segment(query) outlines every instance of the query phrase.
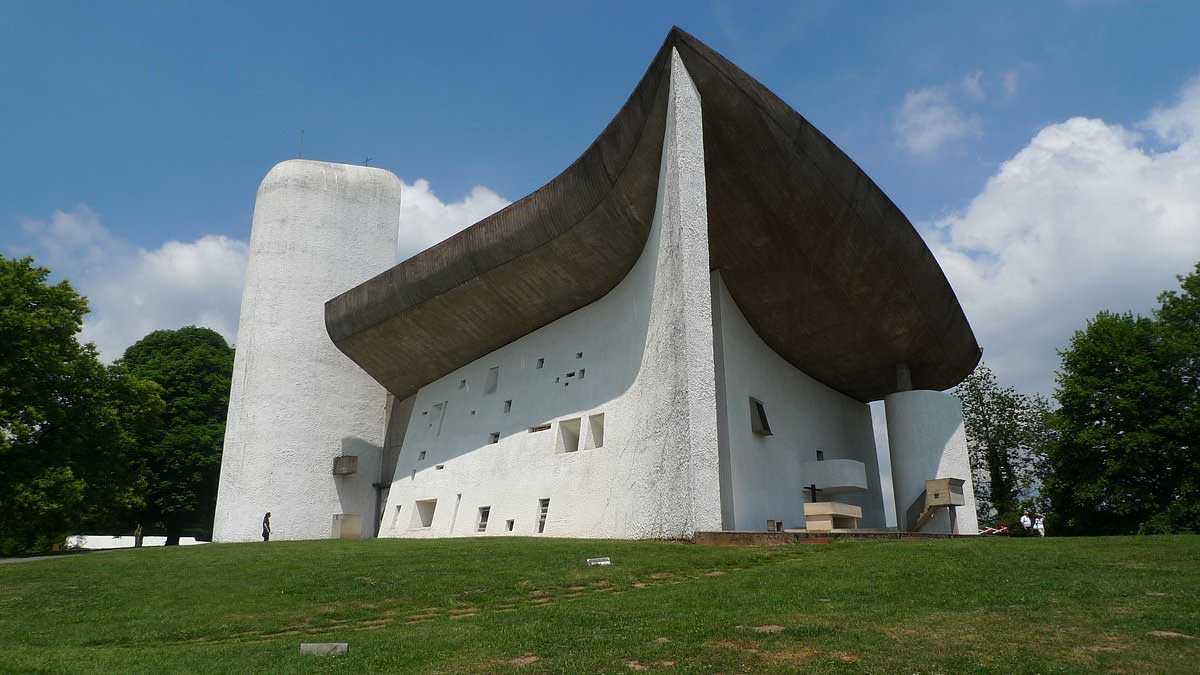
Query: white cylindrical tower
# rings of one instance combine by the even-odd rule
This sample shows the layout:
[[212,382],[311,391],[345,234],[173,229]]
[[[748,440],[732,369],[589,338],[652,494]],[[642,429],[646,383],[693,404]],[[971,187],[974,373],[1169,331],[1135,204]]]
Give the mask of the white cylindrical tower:
[[[968,451],[964,431],[961,405],[958,399],[942,392],[917,390],[896,392],[885,397],[885,405],[893,487],[898,524],[904,530],[906,513],[926,488],[924,481],[937,478],[957,478],[965,481],[963,486],[965,505],[956,508],[957,528],[960,534],[977,534],[978,525]],[[947,509],[939,509],[936,515],[921,531],[950,533],[951,525]]]
[[[382,169],[293,159],[276,165],[265,177],[257,193],[242,303],[214,527],[214,541],[258,541],[265,512],[272,513],[272,539],[312,539],[332,536],[335,516],[357,514],[360,518],[338,518],[338,523],[362,523],[360,537],[373,535],[374,487],[383,444],[386,391],[337,349],[325,331],[324,304],[329,299],[394,265],[401,183],[395,175]],[[335,458],[355,456],[358,463],[342,460],[335,475]]]

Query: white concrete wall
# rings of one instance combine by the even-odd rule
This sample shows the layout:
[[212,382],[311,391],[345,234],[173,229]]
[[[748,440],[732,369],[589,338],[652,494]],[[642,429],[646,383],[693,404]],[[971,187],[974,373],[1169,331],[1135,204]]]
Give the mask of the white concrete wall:
[[[783,520],[787,528],[804,527],[803,503],[808,499],[802,488],[815,478],[804,474],[802,466],[817,459],[816,450],[822,450],[826,460],[853,459],[865,464],[868,486],[867,492],[835,495],[834,500],[863,507],[862,527],[884,527],[884,516],[877,460],[869,406],[827,387],[791,365],[764,342],[745,319],[717,271],[712,274],[713,311],[719,326],[718,360],[723,366],[724,411],[722,437],[728,439],[728,474],[721,483],[730,487],[726,513],[726,529],[765,530],[768,519]],[[756,435],[751,428],[750,397],[763,401],[773,436]]]
[[[955,396],[935,391],[917,390],[894,393],[885,398],[886,415],[896,512],[900,528],[904,530],[906,514],[911,504],[925,491],[925,480],[937,478],[957,478],[965,480],[964,489],[965,505],[957,508],[958,529],[960,534],[978,534],[978,523],[961,404]],[[945,509],[940,509],[938,515],[923,528],[923,532],[950,532],[949,516]]]
[[[371,483],[377,479],[384,428],[386,391],[332,345],[324,323],[324,301],[379,273],[393,264],[400,204],[400,180],[386,170],[295,159],[276,165],[265,177],[257,194],[242,304],[214,530],[215,541],[259,540],[264,512],[272,512],[273,539],[306,539],[330,537],[334,513],[362,513],[365,537],[372,534],[375,495]],[[360,456],[358,474],[344,477],[332,476],[333,458],[346,453]]]
[[[626,278],[604,297],[422,388],[417,394],[382,522],[381,536],[412,537],[475,535],[479,506],[491,507],[487,535],[507,535],[506,520],[514,520],[513,536],[536,534],[538,499],[551,499],[545,536],[608,537],[688,537],[696,530],[720,529],[720,517],[706,207],[699,95],[675,54],[657,205],[645,250]],[[581,436],[577,453],[557,452],[563,421],[580,419]],[[415,500],[438,500],[431,527],[414,527]],[[604,446],[589,450],[589,415],[604,414]],[[497,391],[485,394],[489,368],[500,367]],[[445,419],[438,419],[437,404],[446,402]],[[531,426],[549,424],[548,431],[530,432]],[[489,444],[491,433],[499,433],[499,442]]]

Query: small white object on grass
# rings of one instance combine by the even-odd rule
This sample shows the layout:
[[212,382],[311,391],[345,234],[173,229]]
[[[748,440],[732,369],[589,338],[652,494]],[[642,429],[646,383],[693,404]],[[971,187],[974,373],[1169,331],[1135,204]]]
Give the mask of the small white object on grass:
[[611,561],[609,557],[604,557],[600,558],[591,558],[587,559],[588,566],[605,565],[612,565]]
[[340,655],[348,653],[348,643],[342,642],[340,643],[301,643],[300,650],[302,654],[325,656],[329,656]]

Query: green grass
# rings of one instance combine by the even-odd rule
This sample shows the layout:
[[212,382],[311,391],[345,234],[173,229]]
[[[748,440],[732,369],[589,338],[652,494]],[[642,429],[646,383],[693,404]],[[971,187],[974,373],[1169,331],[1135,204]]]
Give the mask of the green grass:
[[[814,544],[767,548],[701,547],[678,543],[497,538],[426,541],[282,542],[111,552],[0,566],[0,671],[7,672],[543,672],[754,672],[1197,672],[1200,637],[1200,536],[1091,539],[993,539]],[[350,655],[337,658],[301,657],[297,645],[304,641],[349,641]],[[586,567],[585,557],[612,555],[612,567]]]

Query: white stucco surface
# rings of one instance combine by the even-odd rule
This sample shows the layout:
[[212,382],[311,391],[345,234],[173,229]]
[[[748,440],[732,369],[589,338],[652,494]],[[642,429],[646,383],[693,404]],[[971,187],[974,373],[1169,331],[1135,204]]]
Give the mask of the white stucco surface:
[[[978,522],[961,406],[958,399],[944,392],[917,390],[893,393],[885,398],[885,404],[896,511],[900,529],[905,528],[905,516],[910,506],[925,490],[925,480],[937,478],[958,478],[964,480],[965,505],[957,508],[958,531],[962,534],[978,534]],[[925,532],[950,532],[950,521],[947,509],[939,509],[937,516],[921,529]]]
[[[384,432],[386,391],[332,345],[324,324],[324,301],[392,266],[400,205],[400,180],[382,169],[292,159],[276,165],[263,180],[256,197],[214,527],[215,541],[259,540],[264,512],[272,512],[272,539],[330,538],[335,513],[362,513],[363,536],[373,535],[375,496],[371,483],[377,479]],[[335,456],[359,455],[358,473],[348,476],[331,475]]]
[[[669,108],[656,209],[645,250],[628,275],[608,295],[422,388],[416,396],[383,517],[381,536],[409,537],[536,534],[540,499],[550,499],[544,536],[609,537],[688,537],[696,530],[720,529],[720,517],[706,207],[699,95],[677,56],[673,59]],[[488,528],[478,533],[480,507],[489,507]],[[603,437],[599,448],[593,418],[603,414]],[[498,368],[495,391],[488,393],[489,370]],[[428,528],[422,522],[434,507]]]
[[[724,482],[730,486],[732,514],[726,512],[726,529],[765,530],[768,520],[783,520],[787,528],[804,526],[804,505],[808,498],[802,488],[823,477],[819,475],[806,475],[804,469],[822,451],[825,460],[848,459],[864,463],[867,485],[866,492],[837,494],[830,499],[863,507],[862,527],[884,527],[884,517],[872,423],[868,405],[837,392],[795,368],[763,342],[744,317],[722,281],[719,272],[712,273],[712,294],[719,331],[719,363],[723,365],[724,416],[722,438],[727,437],[729,474]],[[772,433],[769,437],[752,432],[750,398],[763,402]]]

